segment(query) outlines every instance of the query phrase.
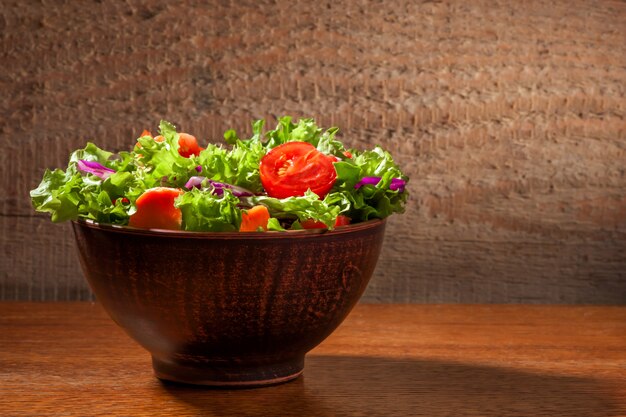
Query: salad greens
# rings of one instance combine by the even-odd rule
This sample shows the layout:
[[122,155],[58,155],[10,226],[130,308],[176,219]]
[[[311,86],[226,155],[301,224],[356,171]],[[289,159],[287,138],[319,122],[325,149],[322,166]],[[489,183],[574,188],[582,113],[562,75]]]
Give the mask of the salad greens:
[[[253,136],[242,140],[234,130],[225,131],[224,138],[229,147],[211,144],[186,157],[179,153],[180,134],[172,124],[162,120],[159,127],[159,141],[148,134],[137,139],[137,143],[132,151],[114,154],[89,143],[85,147],[72,153],[66,170],[46,170],[39,186],[30,192],[33,206],[37,211],[50,213],[53,222],[81,219],[89,219],[100,223],[128,225],[130,219],[138,210],[137,199],[147,191],[157,187],[168,187],[185,191],[174,202],[182,215],[181,229],[192,231],[238,231],[242,220],[242,212],[258,204],[267,207],[271,217],[264,230],[278,231],[302,228],[302,223],[308,221],[320,222],[332,229],[338,216],[345,216],[355,223],[403,212],[408,196],[405,185],[408,179],[394,162],[391,155],[379,147],[364,151],[348,149],[336,138],[337,128],[325,130],[317,126],[312,119],[301,119],[295,124],[290,117],[281,117],[275,129],[264,132],[264,120],[255,121],[252,126]],[[275,198],[265,193],[259,167],[263,158],[272,150],[288,142],[306,142],[314,146],[319,152],[331,156],[336,175],[331,190],[321,198],[310,189],[302,195],[296,195],[286,198]]]

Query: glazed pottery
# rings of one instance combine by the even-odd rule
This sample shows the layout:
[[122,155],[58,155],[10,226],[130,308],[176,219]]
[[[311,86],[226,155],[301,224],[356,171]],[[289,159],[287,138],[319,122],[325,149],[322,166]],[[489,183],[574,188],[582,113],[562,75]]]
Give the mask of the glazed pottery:
[[382,245],[385,221],[374,220],[328,231],[322,230],[289,232],[207,233],[139,229],[97,224],[86,221],[73,222],[73,226],[83,271],[97,299],[115,322],[152,355],[153,367],[158,378],[186,383],[216,386],[259,386],[289,381],[302,373],[305,354],[325,339],[345,318],[363,293],[374,270]]

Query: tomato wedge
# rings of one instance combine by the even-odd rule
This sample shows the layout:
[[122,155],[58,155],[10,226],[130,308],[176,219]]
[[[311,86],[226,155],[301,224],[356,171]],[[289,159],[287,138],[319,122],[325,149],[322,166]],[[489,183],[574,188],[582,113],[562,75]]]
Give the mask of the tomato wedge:
[[185,133],[179,133],[179,137],[178,144],[179,146],[178,151],[181,156],[188,158],[192,155],[198,156],[204,148],[199,146],[196,138],[192,135]]
[[333,163],[337,159],[319,152],[311,143],[301,142],[288,142],[271,149],[260,161],[260,179],[268,195],[275,198],[284,198],[304,195],[309,188],[321,198],[329,192],[336,180],[336,173]]
[[338,215],[335,222],[334,226],[336,227],[348,225],[351,223],[351,219],[349,217],[342,215]]
[[254,232],[260,229],[267,230],[267,224],[270,218],[270,214],[266,206],[261,205],[257,205],[247,210],[242,210],[242,220],[239,231],[244,232]]
[[174,200],[184,192],[178,189],[163,187],[156,187],[147,190],[135,201],[137,211],[129,218],[129,226],[140,228],[180,230],[182,221],[182,211],[174,206]]

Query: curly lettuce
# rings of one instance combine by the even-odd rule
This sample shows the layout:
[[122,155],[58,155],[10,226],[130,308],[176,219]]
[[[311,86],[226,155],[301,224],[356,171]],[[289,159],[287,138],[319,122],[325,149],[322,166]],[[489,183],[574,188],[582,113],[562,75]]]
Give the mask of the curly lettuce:
[[[309,220],[323,223],[332,229],[338,215],[347,216],[355,223],[403,212],[409,195],[406,187],[407,179],[388,152],[379,147],[361,152],[346,148],[336,137],[338,128],[322,129],[311,119],[304,118],[295,122],[288,116],[279,119],[275,129],[264,131],[265,122],[259,119],[253,123],[251,138],[241,139],[233,129],[224,133],[225,145],[209,143],[199,154],[185,157],[178,153],[179,134],[172,123],[161,121],[158,131],[164,140],[158,142],[149,135],[139,137],[132,151],[114,154],[91,143],[71,154],[66,169],[46,170],[39,186],[30,192],[32,203],[37,211],[49,213],[53,222],[87,219],[102,223],[126,225],[136,210],[135,202],[145,191],[155,187],[181,188],[184,192],[174,203],[182,211],[182,229],[192,231],[237,231],[241,222],[241,211],[256,205],[266,205],[271,216],[267,230],[278,231],[301,228],[300,223]],[[262,186],[259,169],[262,158],[273,148],[291,141],[307,142],[316,147],[318,151],[335,157],[336,180],[330,192],[322,199],[309,190],[305,195],[279,199],[267,195]],[[246,193],[235,192],[245,188]]]

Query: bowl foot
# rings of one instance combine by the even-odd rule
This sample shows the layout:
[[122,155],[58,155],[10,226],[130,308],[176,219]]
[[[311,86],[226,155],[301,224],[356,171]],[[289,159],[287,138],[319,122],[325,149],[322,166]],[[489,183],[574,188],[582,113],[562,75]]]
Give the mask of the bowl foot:
[[284,361],[258,364],[248,364],[244,365],[219,361],[202,363],[181,363],[164,360],[152,357],[154,373],[158,379],[181,383],[217,387],[248,388],[279,384],[293,380],[302,374],[304,366],[304,357]]

